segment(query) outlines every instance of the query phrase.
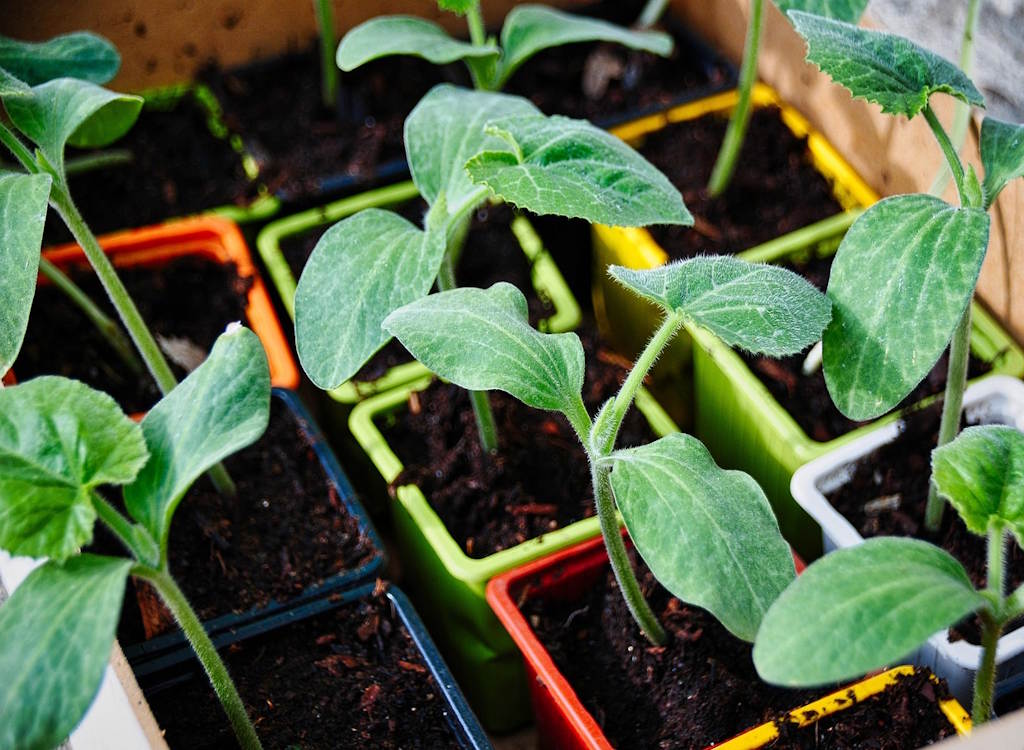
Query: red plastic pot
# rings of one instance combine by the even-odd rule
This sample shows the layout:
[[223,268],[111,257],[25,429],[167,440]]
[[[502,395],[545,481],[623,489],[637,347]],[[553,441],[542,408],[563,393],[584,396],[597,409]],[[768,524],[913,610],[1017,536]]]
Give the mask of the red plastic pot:
[[[558,600],[577,600],[606,574],[608,559],[602,536],[590,540],[545,557],[496,577],[489,582],[486,593],[488,602],[522,653],[541,746],[555,750],[614,750],[600,727],[584,706],[520,611],[520,604],[535,597]],[[803,572],[804,564],[794,551],[797,572]]]

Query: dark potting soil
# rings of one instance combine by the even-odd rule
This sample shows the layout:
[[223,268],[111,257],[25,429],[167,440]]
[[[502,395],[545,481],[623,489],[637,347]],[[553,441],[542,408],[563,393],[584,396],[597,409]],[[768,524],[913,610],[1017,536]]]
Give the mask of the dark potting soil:
[[[929,533],[923,523],[930,478],[931,452],[936,444],[942,404],[935,405],[906,416],[903,429],[896,440],[879,448],[857,462],[852,478],[828,496],[828,500],[865,538],[887,535],[919,538],[934,543],[949,552],[963,564],[973,584],[981,589],[986,584],[987,540],[970,532],[953,508],[947,505],[940,530],[935,534]],[[1024,553],[1016,543],[1008,543],[1005,561],[1005,578],[1010,591],[1024,582]],[[980,644],[980,626],[973,616],[955,626],[951,633],[952,639],[963,638],[976,645]],[[1019,621],[1006,627],[1006,631],[1023,624]]]
[[[241,158],[226,140],[213,135],[207,125],[207,113],[192,95],[185,95],[173,109],[144,108],[137,122],[124,137],[104,150],[129,150],[132,155],[132,163],[98,169],[72,176],[69,183],[71,195],[93,232],[98,234],[124,228],[147,226],[169,218],[184,216],[225,204],[246,204],[255,197],[255,185],[246,177]],[[59,217],[51,210],[46,223],[45,245],[71,241],[71,236]],[[68,159],[91,152],[71,150]]]
[[[466,390],[439,381],[410,398],[409,407],[381,424],[384,435],[406,467],[392,485],[417,484],[454,538],[470,557],[480,558],[595,514],[587,459],[571,427],[561,414],[528,408],[503,392],[489,392],[500,439],[499,455],[488,458],[481,449],[475,419]],[[627,374],[629,364],[599,346],[594,327],[580,332],[588,362],[582,399],[591,413],[613,395]],[[635,407],[628,413],[617,444],[632,447],[655,439],[645,419]]]
[[912,674],[899,676],[894,684],[881,693],[866,699],[849,708],[822,718],[810,725],[801,728],[795,718],[789,722],[780,722],[780,737],[769,745],[773,750],[901,750],[924,747],[957,733],[941,709],[939,702],[950,697],[948,688],[942,680],[938,685],[932,681],[928,669],[918,669]]
[[[118,273],[154,336],[178,343],[187,342],[184,347],[206,353],[229,323],[244,320],[251,279],[239,277],[235,266],[193,256],[177,259],[158,267],[119,268]],[[20,381],[37,375],[54,374],[76,379],[110,394],[129,414],[148,410],[161,396],[148,373],[137,375],[128,369],[96,329],[64,294],[48,283],[37,288],[24,344],[13,369]],[[88,296],[117,321],[117,316],[94,274],[90,271],[76,269],[70,274]],[[187,372],[168,357],[177,377],[182,378]]]
[[579,219],[570,219],[553,215],[543,216],[527,214],[545,247],[556,263],[570,289],[583,310],[590,311],[592,303],[592,283],[593,275],[591,225],[586,221]]
[[[674,50],[668,58],[608,43],[577,43],[545,50],[531,58],[515,72],[505,87],[508,92],[530,98],[543,112],[591,120],[600,123],[616,120],[618,116],[665,108],[695,89],[723,86],[730,74],[726,68],[701,57],[692,39],[679,31],[676,23],[661,24],[674,38]],[[605,0],[579,9],[579,14],[606,20],[627,27],[634,23],[645,5],[642,1]]]
[[696,219],[693,227],[659,226],[650,228],[653,236],[672,259],[679,259],[701,254],[730,254],[739,252],[841,212],[827,180],[813,167],[805,138],[796,137],[784,123],[777,107],[754,109],[733,178],[725,194],[711,199],[706,189],[727,125],[726,118],[714,114],[671,125],[648,136],[638,150],[663,172],[681,192],[688,208]]
[[[850,420],[835,407],[828,392],[823,372],[820,367],[810,376],[803,375],[802,367],[810,347],[799,354],[777,359],[740,351],[740,355],[757,377],[811,439],[821,442],[829,441],[868,423]],[[920,384],[901,402],[897,409],[905,408],[927,397],[941,392],[945,387],[948,362],[948,351],[943,354]],[[833,255],[802,261],[791,261],[779,265],[802,275],[823,292],[826,291]],[[974,378],[989,372],[992,366],[972,354],[969,359],[968,378]]]
[[225,123],[241,135],[261,167],[261,176],[272,192],[282,191],[296,198],[318,194],[322,177],[343,175],[372,180],[379,165],[395,159],[404,160],[403,127],[406,116],[431,87],[444,81],[469,85],[468,73],[457,65],[438,67],[420,59],[404,56],[389,57],[366,64],[353,72],[341,74],[337,110],[325,109],[321,97],[321,74],[318,44],[303,50],[234,70],[207,69],[201,75],[222,101]]
[[[224,658],[262,742],[266,748],[300,747],[304,750],[371,747],[392,750],[455,748],[459,746],[449,724],[442,694],[389,600],[380,595],[335,609],[226,649]],[[238,747],[222,709],[206,679],[196,678],[146,696],[170,747],[209,750]]]

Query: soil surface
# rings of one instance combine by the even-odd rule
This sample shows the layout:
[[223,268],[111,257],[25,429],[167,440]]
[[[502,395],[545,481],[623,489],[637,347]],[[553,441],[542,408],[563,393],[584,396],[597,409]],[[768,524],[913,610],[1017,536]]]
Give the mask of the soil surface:
[[[159,267],[118,268],[118,273],[146,322],[156,337],[186,345],[175,347],[206,353],[229,323],[244,320],[251,279],[239,277],[234,264],[223,265],[203,258],[189,257],[175,260]],[[64,294],[48,283],[37,287],[24,345],[13,368],[20,381],[39,375],[54,374],[80,380],[113,396],[128,414],[148,410],[161,396],[148,373],[137,375],[127,368],[105,339]],[[71,275],[87,295],[114,319],[119,320],[104,291],[91,270],[74,270]],[[181,379],[187,372],[168,356],[175,374]]]
[[[93,232],[99,234],[119,229],[144,226],[227,204],[246,204],[255,197],[255,186],[246,176],[239,156],[225,139],[217,138],[208,129],[206,112],[192,96],[186,95],[175,108],[168,110],[146,107],[133,127],[124,137],[100,152],[126,149],[132,153],[132,163],[103,168],[72,176],[69,183],[71,195]],[[44,243],[51,244],[71,241],[71,237],[60,218],[51,210],[47,221]],[[69,149],[68,159],[94,152]]]
[[[381,425],[388,442],[407,468],[393,483],[393,487],[415,482],[468,556],[478,559],[595,514],[587,457],[563,415],[529,408],[502,392],[489,392],[500,439],[498,455],[490,458],[480,448],[477,427],[466,390],[437,382],[410,400],[410,406]],[[627,373],[629,364],[599,346],[593,327],[580,332],[586,354],[587,370],[582,398],[591,414],[615,393]],[[655,438],[644,417],[634,408],[629,411],[619,437],[619,447],[641,445]]]
[[[930,478],[931,452],[936,444],[942,405],[936,405],[907,416],[904,428],[898,438],[857,462],[854,474],[850,481],[828,496],[828,501],[866,538],[883,535],[912,537],[926,540],[939,545],[963,563],[974,585],[980,588],[986,583],[987,543],[985,538],[970,533],[952,506],[946,506],[940,531],[933,535],[924,527],[924,515]],[[1005,576],[1009,592],[1024,582],[1024,554],[1018,545],[1011,543],[1007,545]],[[951,634],[953,639],[961,637],[976,645],[980,643],[980,631],[976,618],[971,617],[957,626]]]
[[658,226],[650,228],[654,238],[674,260],[701,254],[729,254],[739,252],[836,214],[842,210],[832,193],[829,182],[813,167],[805,139],[796,137],[783,122],[778,108],[754,109],[734,175],[726,192],[718,198],[709,197],[706,188],[724,136],[728,120],[718,115],[707,115],[696,120],[673,124],[647,137],[638,150],[663,172],[681,192],[688,208],[695,218],[694,227]]
[[[850,420],[835,407],[828,392],[823,371],[820,367],[812,376],[803,375],[802,367],[810,347],[805,351],[788,357],[774,358],[739,351],[740,355],[758,378],[809,437],[820,442],[826,442],[868,423]],[[896,408],[901,409],[914,404],[926,397],[942,392],[945,386],[948,364],[948,350],[941,357],[924,379]],[[787,262],[779,265],[802,275],[824,293],[834,255],[802,261]],[[992,366],[971,354],[969,360],[968,377],[973,378],[989,372]]]
[[[223,656],[264,746],[268,748],[300,747],[304,750],[371,747],[392,750],[455,748],[459,746],[450,727],[442,694],[394,609],[384,596],[378,596],[306,619],[269,634],[230,647]],[[222,710],[206,680],[196,678],[146,696],[170,747],[209,750],[238,747]]]

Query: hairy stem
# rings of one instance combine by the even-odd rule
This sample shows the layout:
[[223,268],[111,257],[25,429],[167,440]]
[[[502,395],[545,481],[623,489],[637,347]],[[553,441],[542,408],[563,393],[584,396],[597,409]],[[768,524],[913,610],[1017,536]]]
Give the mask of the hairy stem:
[[998,595],[999,599],[1003,599],[1005,586],[1004,578],[1005,542],[1005,534],[1002,524],[995,523],[990,526],[987,541],[987,588]]
[[750,117],[752,89],[756,81],[760,43],[763,27],[763,10],[764,0],[750,0],[751,16],[748,26],[738,84],[738,100],[729,122],[721,148],[709,181],[708,190],[711,196],[716,197],[724,193],[730,183],[744,140]]
[[32,154],[16,135],[0,120],[0,140],[26,171],[33,174],[41,172],[33,157]]
[[638,29],[648,29],[658,22],[663,15],[669,4],[669,0],[648,0],[634,25]]
[[923,110],[924,115],[944,155],[951,170],[956,184],[961,205],[965,206],[970,205],[965,188],[965,171],[962,163],[948,135],[938,119],[934,111],[929,104]]
[[469,31],[471,43],[475,46],[480,47],[486,45],[486,34],[482,11],[479,2],[474,2],[469,9],[466,14],[467,23]]
[[321,94],[324,107],[330,109],[334,108],[337,102],[338,86],[338,69],[335,63],[335,52],[337,45],[335,35],[335,27],[332,0],[313,0],[315,13],[319,32],[319,38],[321,57]]
[[972,723],[978,725],[987,722],[991,716],[995,681],[997,647],[1001,629],[998,623],[991,613],[984,610],[978,613],[982,626],[982,658],[975,678],[972,711]]
[[99,493],[94,490],[90,492],[90,500],[100,519],[129,552],[137,559],[145,559],[149,556],[139,554],[135,544],[130,522]]
[[240,746],[246,750],[259,750],[262,746],[235,686],[221,658],[184,594],[167,571],[161,568],[143,576],[152,584],[177,620],[200,661],[229,719]]
[[130,164],[134,161],[134,156],[129,149],[111,149],[92,154],[89,154],[66,160],[64,169],[66,176],[71,176],[112,167]]

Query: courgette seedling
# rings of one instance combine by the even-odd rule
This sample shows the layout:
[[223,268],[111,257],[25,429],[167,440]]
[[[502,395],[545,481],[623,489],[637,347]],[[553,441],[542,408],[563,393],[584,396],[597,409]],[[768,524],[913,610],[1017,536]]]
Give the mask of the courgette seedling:
[[[492,195],[538,214],[557,214],[595,222],[637,226],[660,223],[692,223],[679,193],[663,175],[625,143],[585,121],[546,116],[521,97],[442,86],[434,87],[416,106],[405,122],[404,141],[412,178],[429,207],[421,229],[395,213],[378,209],[363,210],[331,227],[317,243],[298,282],[295,298],[295,327],[298,357],[315,385],[330,390],[349,380],[391,337],[380,325],[390,312],[429,293],[435,282],[440,290],[455,288],[455,268],[472,213]],[[486,392],[470,393],[482,445],[488,453],[497,449],[497,435]]]
[[[958,432],[967,371],[971,326],[971,303],[989,242],[989,209],[1009,180],[1024,176],[1024,127],[985,117],[981,129],[981,156],[985,180],[981,182],[972,167],[965,168],[928,101],[931,95],[941,91],[971,105],[984,106],[984,99],[970,80],[953,64],[899,36],[792,11],[793,24],[808,43],[808,59],[857,97],[880,105],[883,112],[910,118],[922,113],[944,154],[956,182],[960,205],[954,206],[926,193],[890,197],[874,204],[854,222],[835,255],[827,290],[833,304],[833,318],[823,337],[823,368],[828,391],[838,410],[855,421],[873,419],[895,408],[926,376],[948,345],[950,353],[938,445],[947,444]],[[924,525],[933,532],[940,527],[944,505],[933,487],[929,496]]]
[[663,32],[627,29],[605,21],[567,13],[538,4],[525,4],[514,7],[506,16],[500,35],[500,46],[487,37],[479,0],[438,0],[439,7],[466,17],[470,42],[455,39],[434,22],[411,16],[385,16],[372,19],[349,30],[337,49],[337,63],[342,71],[348,72],[372,60],[393,55],[413,55],[441,65],[462,60],[468,68],[476,89],[499,91],[520,66],[540,51],[572,43],[600,41],[613,43],[663,56],[671,55],[673,39]]
[[962,565],[943,549],[923,541],[883,536],[827,555],[808,567],[770,607],[757,634],[753,655],[756,668],[765,681],[790,686],[812,686],[855,677],[881,666],[899,661],[935,633],[976,612],[981,622],[982,658],[975,678],[972,720],[980,724],[991,716],[998,639],[1006,624],[1024,612],[1024,586],[1007,595],[1004,574],[1004,556],[1007,534],[1012,534],[1018,544],[1024,545],[1024,433],[1007,426],[968,427],[954,441],[932,451],[933,481],[973,533],[988,537],[987,586],[976,591]]
[[[267,427],[271,386],[266,356],[255,333],[236,325],[218,338],[206,361],[151,409],[139,425],[124,414],[111,397],[74,380],[46,375],[0,391],[0,548],[12,554],[47,558],[0,608],[0,698],[4,719],[0,724],[0,747],[48,750],[63,741],[85,713],[98,690],[110,654],[128,575],[139,577],[153,586],[175,617],[203,665],[244,749],[261,746],[224,664],[171,573],[168,558],[168,538],[174,512],[190,485],[215,463],[255,441]],[[97,517],[130,553],[128,558],[80,552],[92,538]],[[122,486],[124,514],[118,510],[101,487]]]
[[642,593],[630,564],[616,513],[621,512],[631,539],[654,576],[676,597],[709,610],[733,635],[752,642],[766,609],[795,575],[793,558],[763,491],[747,473],[720,470],[700,440],[678,432],[641,447],[615,449],[620,426],[652,364],[684,324],[707,328],[730,345],[777,357],[801,350],[820,335],[830,316],[829,300],[806,281],[788,270],[724,257],[697,257],[643,272],[612,266],[609,273],[631,292],[659,306],[665,317],[614,398],[605,403],[592,421],[580,397],[585,370],[582,343],[574,333],[542,334],[528,325],[526,300],[518,289],[502,282],[487,289],[458,289],[424,297],[392,313],[383,324],[424,365],[439,376],[467,389],[501,389],[529,406],[562,413],[576,433],[588,458],[597,512],[611,565],[630,612],[648,640],[663,645],[667,635]]

